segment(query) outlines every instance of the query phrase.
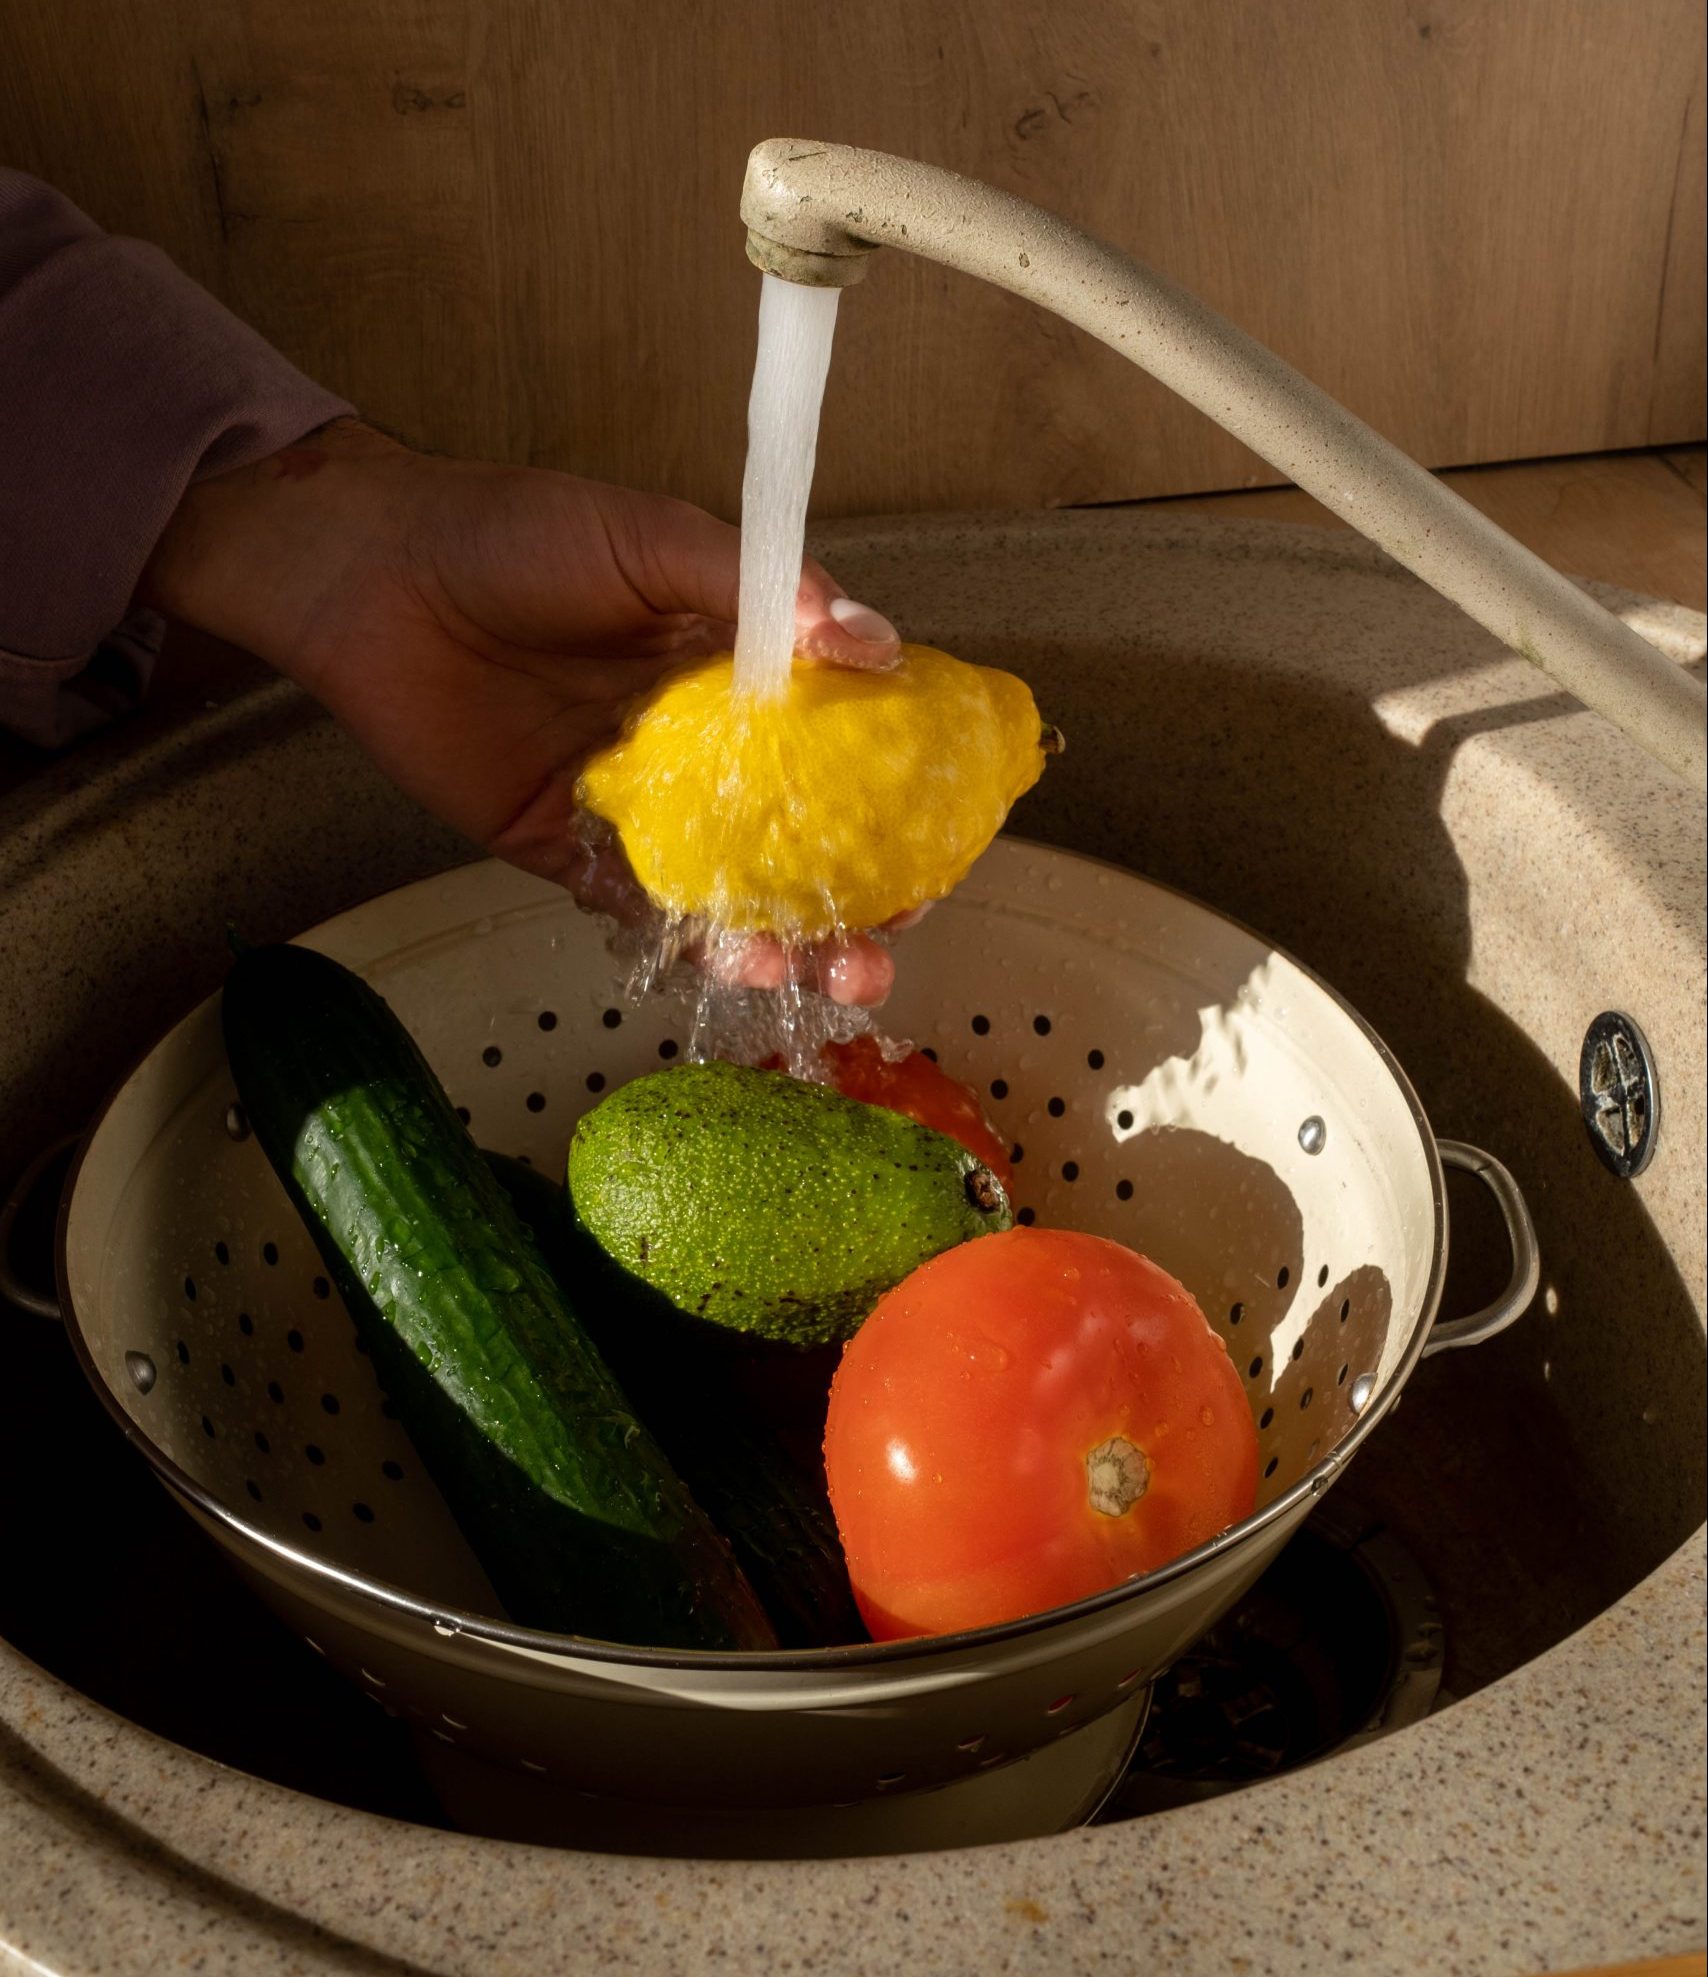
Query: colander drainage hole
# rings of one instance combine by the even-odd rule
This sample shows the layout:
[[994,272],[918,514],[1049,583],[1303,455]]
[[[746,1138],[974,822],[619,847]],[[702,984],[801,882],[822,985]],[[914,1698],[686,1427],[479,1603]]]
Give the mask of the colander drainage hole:
[[1035,1220],[1035,1211],[1029,1207],[1021,1207],[1016,1214],[1016,1221],[1023,1226],[1031,1226]]
[[305,1444],[304,1453],[306,1458],[312,1465],[319,1466],[324,1465],[326,1458],[324,1451],[316,1444]]
[[285,1398],[284,1392],[281,1385],[276,1381],[268,1381],[266,1390],[269,1397],[275,1404],[283,1405]]
[[1138,1680],[1140,1672],[1138,1669],[1132,1669],[1122,1676],[1116,1684],[1117,1689],[1124,1689],[1130,1686]]
[[399,1481],[403,1480],[404,1474],[402,1466],[393,1459],[388,1459],[381,1464],[381,1472],[388,1480]]
[[175,1351],[180,1364],[186,1366],[190,1363],[190,1354],[187,1344],[182,1338],[176,1342]]
[[370,1524],[376,1521],[376,1513],[369,1505],[361,1501],[354,1501],[351,1506],[353,1514],[358,1521]]
[[993,1098],[999,1100],[1007,1099],[1009,1088],[1007,1082],[1000,1077],[991,1081],[989,1088],[990,1093]]
[[222,1239],[214,1244],[214,1254],[217,1261],[223,1266],[228,1266],[230,1261],[230,1254],[228,1245]]
[[1337,1376],[1337,1386],[1341,1386],[1345,1384],[1349,1373],[1349,1365],[1343,1364]]
[[934,1047],[928,1045],[922,1047],[920,1054],[933,1063],[939,1062],[938,1053]]
[[604,1027],[609,1030],[615,1030],[621,1026],[623,1019],[621,1011],[614,1007],[609,1007],[603,1011],[601,1020]]
[[1301,1412],[1309,1408],[1314,1398],[1314,1388],[1307,1387],[1300,1396],[1299,1407]]
[[317,1299],[326,1300],[330,1298],[331,1288],[329,1281],[322,1276],[317,1276],[313,1279],[311,1287],[313,1294]]
[[658,1054],[661,1060],[668,1061],[674,1060],[678,1056],[680,1047],[676,1039],[667,1037],[658,1044]]
[[1278,1467],[1278,1457],[1272,1456],[1262,1473],[1266,1479],[1272,1476]]
[[1330,1273],[1328,1265],[1324,1264],[1319,1270],[1317,1278],[1317,1285],[1319,1289],[1326,1286]]
[[337,1396],[329,1392],[322,1395],[320,1403],[323,1411],[329,1415],[337,1415],[340,1411],[340,1403]]
[[905,1782],[906,1773],[893,1772],[879,1775],[875,1781],[876,1788],[880,1790],[890,1789]]
[[220,1369],[222,1381],[227,1387],[234,1388],[236,1384],[236,1376],[233,1368],[227,1363],[222,1363]]
[[1129,1179],[1120,1179],[1116,1185],[1115,1192],[1117,1199],[1124,1202],[1132,1199],[1134,1192],[1134,1185]]
[[482,1062],[488,1068],[496,1068],[502,1063],[503,1055],[501,1048],[495,1045],[489,1045],[482,1050]]
[[1339,1312],[1339,1322],[1345,1325],[1350,1315],[1350,1299],[1344,1299],[1341,1304]]
[[459,1105],[455,1109],[458,1120],[466,1126],[471,1123],[471,1113],[468,1107]]
[[228,1136],[235,1142],[242,1142],[248,1138],[251,1130],[245,1113],[241,1106],[233,1102],[226,1110],[224,1122]]
[[1104,1066],[1106,1060],[1103,1052],[1098,1049],[1092,1049],[1087,1056],[1087,1066],[1094,1071],[1101,1070]]
[[1248,1377],[1254,1379],[1258,1377],[1262,1370],[1264,1362],[1262,1356],[1258,1355],[1251,1360],[1248,1370]]
[[1051,1019],[1046,1015],[1038,1015],[1033,1018],[1033,1028],[1036,1034],[1041,1037],[1047,1036],[1051,1033],[1052,1027]]
[[1076,1699],[1075,1695],[1070,1693],[1059,1698],[1047,1705],[1045,1713],[1048,1717],[1058,1715],[1069,1707]]
[[1290,1269],[1284,1265],[1279,1268],[1276,1280],[1277,1288],[1285,1290],[1290,1280]]
[[1047,1103],[1047,1111],[1052,1118],[1060,1118],[1065,1115],[1066,1107],[1065,1101],[1058,1096],[1052,1096]]
[[1077,1180],[1079,1176],[1079,1166],[1075,1161],[1069,1160],[1062,1163],[1061,1178],[1065,1181],[1071,1183]]
[[984,1746],[988,1733],[982,1733],[957,1742],[956,1750],[969,1755],[978,1753]]
[[1236,1326],[1242,1322],[1244,1316],[1245,1308],[1242,1302],[1236,1302],[1230,1307],[1229,1318],[1230,1324]]
[[255,1431],[253,1439],[257,1450],[264,1455],[270,1453],[270,1441],[263,1431]]
[[1272,1406],[1263,1411],[1258,1423],[1260,1430],[1265,1430],[1272,1425],[1274,1418],[1274,1410]]
[[246,1337],[254,1335],[254,1320],[247,1312],[238,1314],[237,1322],[240,1332]]
[[556,1029],[558,1018],[555,1012],[550,1010],[543,1010],[538,1014],[537,1021],[538,1028],[545,1033]]
[[546,1104],[546,1099],[544,1094],[538,1091],[531,1091],[526,1095],[525,1102],[526,1109],[533,1113],[538,1113],[544,1111]]
[[322,1520],[312,1511],[304,1511],[302,1515],[302,1520],[306,1528],[312,1532],[319,1533],[323,1528]]
[[216,1437],[216,1430],[211,1418],[204,1414],[199,1421],[205,1436],[211,1439]]
[[245,1485],[246,1491],[253,1500],[258,1503],[262,1501],[262,1492],[258,1484],[252,1479],[247,1479]]
[[294,1353],[302,1353],[305,1349],[305,1342],[303,1334],[298,1329],[292,1328],[286,1333],[286,1342],[289,1349]]
[[975,1014],[971,1019],[970,1026],[973,1033],[981,1037],[989,1034],[991,1026],[989,1018],[982,1014]]
[[1129,1110],[1123,1110],[1117,1113],[1116,1124],[1119,1131],[1130,1131],[1134,1124],[1134,1114]]
[[602,1072],[595,1071],[588,1073],[584,1081],[586,1089],[591,1093],[597,1094],[604,1089],[606,1080]]
[[261,1252],[264,1263],[271,1268],[279,1263],[279,1252],[276,1244],[271,1241],[266,1241],[262,1246]]
[[187,1276],[184,1280],[184,1292],[187,1299],[193,1302],[197,1296],[197,1289],[193,1277]]

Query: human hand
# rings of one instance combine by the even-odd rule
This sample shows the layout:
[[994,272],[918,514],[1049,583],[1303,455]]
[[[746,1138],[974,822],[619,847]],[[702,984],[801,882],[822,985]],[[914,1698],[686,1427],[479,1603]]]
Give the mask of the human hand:
[[[574,785],[583,759],[616,732],[625,705],[676,662],[733,644],[739,557],[738,531],[686,503],[546,471],[440,460],[415,453],[352,421],[340,421],[279,454],[191,488],[149,563],[138,600],[254,651],[317,697],[400,787],[495,854],[567,886],[584,905],[634,925],[652,911],[614,845],[596,851],[575,824]],[[797,601],[797,650],[833,664],[886,668],[898,657],[897,635],[882,617],[846,599],[828,574],[808,560]],[[823,991],[845,1004],[881,1002],[894,978],[889,953],[869,936],[854,935],[819,948],[808,964]],[[786,966],[777,942],[757,938],[709,963],[745,986],[776,987]]]

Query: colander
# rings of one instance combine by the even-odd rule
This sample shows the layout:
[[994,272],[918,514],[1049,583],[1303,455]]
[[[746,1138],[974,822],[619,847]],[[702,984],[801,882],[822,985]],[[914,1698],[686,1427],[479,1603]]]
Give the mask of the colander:
[[[1304,968],[1251,932],[1174,891],[1089,859],[1004,838],[905,943],[885,1024],[979,1087],[1015,1154],[1019,1216],[1103,1233],[1143,1250],[1187,1283],[1230,1346],[1259,1428],[1261,1485],[1252,1517],[1164,1569],[1058,1611],[956,1637],[803,1652],[728,1654],[654,1651],[543,1634],[510,1624],[377,1385],[348,1315],[235,1102],[213,997],[171,1030],[118,1089],[86,1139],[61,1207],[57,1264],[63,1310],[82,1367],[120,1426],[247,1581],[316,1650],[409,1723],[454,1816],[486,1829],[664,1850],[812,1853],[1018,1836],[1082,1818],[1120,1773],[1152,1680],[1240,1597],[1388,1410],[1423,1354],[1487,1337],[1520,1315],[1538,1282],[1533,1232],[1510,1176],[1488,1155],[1434,1138],[1403,1073],[1359,1017]],[[477,863],[380,897],[303,937],[367,976],[411,1029],[481,1143],[559,1170],[574,1121],[602,1091],[684,1053],[690,1012],[662,998],[625,1004],[602,933],[556,888],[497,863]],[[1477,1172],[1497,1194],[1514,1249],[1511,1285],[1485,1312],[1435,1325],[1447,1245],[1442,1162]]]

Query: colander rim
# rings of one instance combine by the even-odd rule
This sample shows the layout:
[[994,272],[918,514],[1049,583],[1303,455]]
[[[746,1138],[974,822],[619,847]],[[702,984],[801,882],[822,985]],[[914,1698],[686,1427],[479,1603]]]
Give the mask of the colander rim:
[[[953,1659],[1096,1617],[1185,1577],[1201,1565],[1259,1539],[1307,1500],[1320,1495],[1392,1407],[1421,1359],[1439,1308],[1446,1268],[1446,1204],[1444,1176],[1433,1128],[1404,1069],[1374,1027],[1332,984],[1265,934],[1179,888],[1110,860],[1004,832],[998,841],[1148,886],[1224,923],[1279,957],[1330,999],[1367,1039],[1404,1099],[1428,1169],[1434,1220],[1429,1271],[1410,1334],[1392,1375],[1333,1449],[1260,1510],[1162,1566],[1069,1604],[988,1626],[948,1634],[811,1649],[723,1650],[642,1647],[535,1629],[449,1605],[434,1604],[396,1585],[299,1549],[263,1529],[208,1490],[161,1449],[122,1404],[94,1361],[71,1295],[68,1261],[69,1225],[83,1166],[115,1104],[156,1048],[220,996],[215,988],[137,1055],[105,1095],[79,1145],[63,1185],[55,1221],[54,1264],[63,1320],[75,1358],[101,1404],[167,1488],[235,1539],[290,1567],[429,1626],[439,1637],[480,1641],[561,1662],[577,1662],[655,1670],[761,1674],[882,1668],[938,1657]],[[444,873],[381,889],[292,938],[300,939],[413,885],[432,884]]]

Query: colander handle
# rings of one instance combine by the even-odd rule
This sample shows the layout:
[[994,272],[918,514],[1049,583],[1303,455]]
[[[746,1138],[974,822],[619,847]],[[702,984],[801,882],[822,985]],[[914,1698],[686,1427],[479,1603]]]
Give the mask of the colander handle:
[[1492,1303],[1464,1317],[1436,1323],[1422,1356],[1481,1343],[1508,1328],[1527,1310],[1541,1282],[1539,1251],[1533,1222],[1521,1192],[1509,1170],[1493,1156],[1475,1146],[1451,1140],[1437,1140],[1438,1153],[1443,1164],[1474,1175],[1490,1190],[1503,1217],[1512,1253],[1512,1271],[1506,1288]]
[[24,1168],[0,1209],[0,1300],[8,1300],[23,1309],[48,1319],[61,1320],[62,1314],[57,1298],[39,1291],[21,1277],[13,1257],[14,1228],[26,1203],[31,1199],[45,1171],[83,1136],[79,1131],[56,1139]]

